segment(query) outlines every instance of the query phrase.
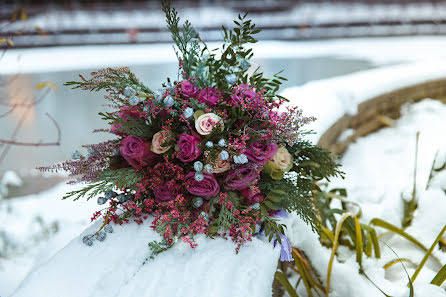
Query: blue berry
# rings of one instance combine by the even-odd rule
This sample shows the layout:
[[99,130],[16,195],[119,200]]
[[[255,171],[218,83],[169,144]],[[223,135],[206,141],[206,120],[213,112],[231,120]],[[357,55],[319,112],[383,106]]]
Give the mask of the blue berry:
[[83,237],[83,243],[88,246],[92,246],[93,244],[93,236],[91,235],[87,235]]
[[126,195],[122,193],[117,196],[118,201],[122,203],[126,201],[127,199]]
[[226,143],[225,138],[224,140],[223,138],[219,140],[218,145],[221,147],[225,147],[226,145]]
[[245,154],[241,154],[240,156],[239,154],[239,159],[241,162],[241,164],[245,164],[248,163],[248,159],[246,155]]
[[132,88],[128,86],[126,86],[123,93],[125,94],[123,95],[127,97],[131,97],[135,95],[136,95],[136,91]]
[[168,95],[164,100],[164,106],[169,107],[173,106],[175,102],[173,98],[171,97],[173,96]]
[[184,110],[183,115],[184,117],[190,119],[188,118],[192,118],[192,117],[194,113],[194,112],[193,108],[189,107],[188,107]]
[[195,162],[194,163],[194,167],[195,171],[197,171],[198,172],[203,170],[203,163],[201,161],[197,161]]
[[100,232],[96,234],[96,238],[97,240],[102,242],[103,241],[105,240],[107,235],[106,236],[106,232],[102,231],[100,231]]
[[243,59],[240,64],[240,66],[243,70],[247,70],[250,66],[250,62],[248,60],[244,59]]
[[199,182],[201,182],[204,178],[204,176],[202,172],[195,172],[195,174],[194,179]]
[[254,203],[254,204],[250,206],[254,209],[259,209],[260,208],[260,204],[258,203]]
[[107,201],[108,200],[104,197],[99,197],[97,201],[98,204],[101,205],[105,204]]
[[72,155],[72,159],[77,160],[81,158],[81,153],[80,155],[79,151],[76,150]]
[[206,164],[204,167],[207,172],[210,173],[211,173],[211,171],[213,167],[211,164]]
[[111,225],[107,225],[104,227],[104,231],[107,233],[113,233],[113,227]]
[[202,206],[203,204],[203,198],[199,197],[195,197],[193,200],[193,206],[194,208],[198,208]]
[[107,199],[111,199],[117,196],[117,193],[113,191],[109,191],[105,192],[105,198]]
[[234,85],[237,81],[237,76],[234,74],[229,74],[225,76],[226,80],[229,83],[227,84]]
[[99,154],[98,151],[94,150],[96,149],[90,148],[89,147],[88,152],[89,157],[92,156]]
[[138,104],[139,104],[140,101],[139,97],[135,96],[131,96],[133,97],[130,97],[129,101],[130,105],[134,106]]
[[223,150],[222,152],[221,150],[220,156],[221,160],[228,160],[229,156],[229,153],[227,151]]
[[212,141],[208,141],[205,143],[206,147],[211,148],[214,146],[213,142]]
[[238,156],[235,156],[233,157],[234,163],[239,164],[244,164],[248,163],[248,160],[246,155],[242,154]]
[[167,88],[172,94],[175,90],[175,86],[170,82],[168,82],[167,84]]
[[153,94],[154,96],[154,98],[157,103],[161,102],[162,99],[164,94],[161,90],[161,89],[157,91]]
[[209,214],[203,211],[200,213],[200,217],[204,218],[207,222],[209,219]]

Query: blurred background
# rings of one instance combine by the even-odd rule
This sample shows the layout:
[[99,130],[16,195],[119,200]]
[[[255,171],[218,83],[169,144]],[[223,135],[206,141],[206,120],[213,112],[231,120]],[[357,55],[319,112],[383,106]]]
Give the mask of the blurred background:
[[[9,296],[32,266],[41,263],[75,236],[89,224],[89,217],[95,208],[94,201],[86,206],[59,201],[61,196],[73,187],[56,185],[67,178],[62,175],[40,174],[35,168],[70,159],[75,149],[85,153],[80,145],[100,142],[111,136],[101,133],[92,133],[93,129],[107,128],[97,113],[104,110],[103,93],[72,90],[62,84],[68,81],[79,80],[79,74],[87,76],[98,68],[128,66],[149,88],[158,89],[167,77],[178,79],[177,61],[159,1],[80,1],[14,1],[2,0],[0,4],[0,226],[8,226],[0,229],[0,296]],[[221,25],[232,27],[237,15],[246,13],[262,31],[258,36],[260,42],[254,45],[253,66],[261,66],[268,77],[284,69],[283,76],[289,78],[281,90],[307,85],[314,82],[374,69],[411,63],[445,61],[446,55],[446,1],[417,1],[413,0],[375,1],[323,1],[259,0],[230,1],[220,0],[172,1],[183,21],[188,19],[211,48],[219,47],[222,40]],[[344,89],[327,90],[325,94],[350,102],[351,93],[362,86],[357,86],[353,83]],[[324,92],[312,93],[306,96],[323,96]],[[36,249],[38,242],[46,242],[45,246]],[[299,105],[299,97],[292,102]],[[364,87],[368,82],[360,81]],[[40,195],[35,194],[50,189]]]

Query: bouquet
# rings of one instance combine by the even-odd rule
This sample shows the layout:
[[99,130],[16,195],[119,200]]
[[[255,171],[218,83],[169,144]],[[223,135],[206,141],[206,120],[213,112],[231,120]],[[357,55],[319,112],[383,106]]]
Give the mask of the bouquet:
[[220,49],[210,49],[187,20],[181,27],[177,11],[165,0],[163,7],[179,61],[178,81],[167,80],[158,90],[152,90],[138,80],[128,68],[106,69],[91,73],[91,79],[81,76],[81,81],[72,81],[65,84],[88,91],[106,90],[106,98],[114,111],[99,113],[111,128],[94,131],[111,133],[115,137],[106,142],[84,146],[88,153],[75,152],[69,161],[40,169],[46,171],[65,170],[77,178],[69,183],[85,183],[85,188],[70,192],[64,198],[98,197],[97,203],[106,207],[94,214],[91,220],[104,219],[102,227],[94,234],[84,237],[84,244],[92,245],[94,240],[103,241],[113,230],[111,223],[122,224],[134,221],[140,225],[150,220],[150,228],[160,234],[162,240],[149,243],[152,257],[171,247],[180,240],[194,248],[197,244],[194,239],[199,234],[230,239],[234,242],[236,252],[257,233],[282,245],[281,261],[292,260],[284,226],[278,218],[286,212],[296,212],[317,232],[319,223],[316,209],[312,201],[313,193],[319,189],[316,181],[341,174],[329,152],[303,139],[307,132],[301,128],[315,118],[303,116],[299,108],[286,106],[287,100],[277,93],[284,78],[278,73],[267,79],[252,61],[253,53],[248,44],[258,42],[253,36],[260,32],[245,16],[239,16],[233,29],[223,28],[224,43]]

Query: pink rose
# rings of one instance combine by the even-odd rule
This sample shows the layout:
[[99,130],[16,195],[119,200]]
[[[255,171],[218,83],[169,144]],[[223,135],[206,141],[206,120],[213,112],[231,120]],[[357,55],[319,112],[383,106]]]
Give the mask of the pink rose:
[[195,122],[195,127],[197,131],[200,135],[209,135],[212,131],[215,125],[219,124],[221,126],[222,130],[224,129],[224,125],[223,121],[221,117],[213,113],[207,113],[198,117]]
[[230,169],[230,164],[228,160],[222,160],[219,156],[213,165],[211,172],[216,174],[224,172]]
[[212,174],[203,171],[203,180],[199,182],[195,180],[195,172],[190,172],[185,176],[186,187],[187,191],[192,194],[201,197],[206,198],[210,198],[216,196],[220,191],[220,185]]
[[230,97],[230,101],[233,105],[238,106],[242,103],[246,101],[252,101],[257,95],[257,93],[247,84],[242,84],[235,87],[234,88],[234,94]]
[[177,188],[175,184],[168,185],[170,183],[166,183],[168,184],[160,185],[153,190],[154,196],[155,196],[155,200],[159,203],[167,202],[172,200],[176,198],[177,192]]
[[215,88],[211,87],[207,87],[207,88],[201,90],[198,94],[198,99],[200,103],[203,103],[209,106],[214,106],[218,104],[220,98],[220,94],[219,93]]
[[178,152],[178,157],[181,161],[186,162],[191,162],[195,160],[201,155],[201,151],[198,147],[200,140],[199,138],[191,135],[185,134],[181,134],[180,136],[177,144],[179,149]]
[[153,135],[151,146],[151,150],[155,153],[158,154],[162,154],[168,151],[171,147],[172,146],[164,146],[162,145],[166,142],[168,134],[166,131],[159,131]]
[[190,98],[196,98],[198,94],[199,90],[194,84],[189,81],[184,79],[181,83],[181,92],[185,97]]
[[253,188],[248,187],[240,191],[241,196],[243,196],[247,205],[251,205],[255,203],[261,203],[265,198],[262,194],[261,196],[260,189],[257,187],[251,187]]
[[120,148],[120,152],[124,159],[131,165],[136,168],[139,168],[143,166],[154,166],[157,162],[157,155],[150,150],[151,143],[141,138],[135,136],[129,135],[121,140]]
[[248,157],[249,160],[259,165],[260,165],[264,166],[269,158],[273,157],[276,153],[278,149],[278,145],[274,143],[267,143],[258,141],[254,141],[256,142],[251,143],[248,148],[244,150],[244,154]]
[[247,164],[246,164],[229,172],[224,181],[224,185],[225,189],[230,190],[242,190],[251,186],[257,184],[259,178],[259,174],[256,168]]

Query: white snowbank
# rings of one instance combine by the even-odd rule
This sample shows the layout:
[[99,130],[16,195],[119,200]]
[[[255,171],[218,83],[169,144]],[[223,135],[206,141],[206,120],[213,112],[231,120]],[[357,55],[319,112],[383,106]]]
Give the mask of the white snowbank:
[[94,200],[71,202],[73,201],[60,200],[67,191],[75,190],[77,187],[61,184],[50,190],[20,198],[0,200],[0,296],[9,296],[28,273],[33,266],[37,266],[51,258],[55,252],[62,248],[73,238],[90,225],[90,217],[97,208],[97,204]]
[[148,224],[139,226],[134,223],[121,226],[114,226],[114,232],[108,235],[104,242],[95,241],[93,246],[89,247],[81,243],[84,235],[94,233],[101,224],[96,223],[79,236],[75,238],[52,258],[31,272],[12,296],[16,297],[43,296],[47,297],[92,296],[142,296],[172,297],[221,296],[271,296],[273,278],[276,268],[280,248],[273,249],[272,244],[256,238],[241,248],[239,254],[235,254],[234,245],[230,240],[198,238],[198,247],[192,250],[186,243],[178,243],[170,250],[143,264],[149,253],[147,243],[154,240],[159,240],[159,235],[148,228]]
[[304,111],[304,115],[310,116],[314,116],[318,119],[306,127],[315,131],[316,134],[311,135],[312,141],[317,142],[320,136],[340,118],[345,114],[356,114],[358,105],[367,100],[384,93],[415,84],[446,77],[446,61],[439,60],[434,62],[420,62],[379,68],[324,80],[310,82],[300,87],[294,87],[286,89],[280,94],[290,100],[292,105],[296,105]]

